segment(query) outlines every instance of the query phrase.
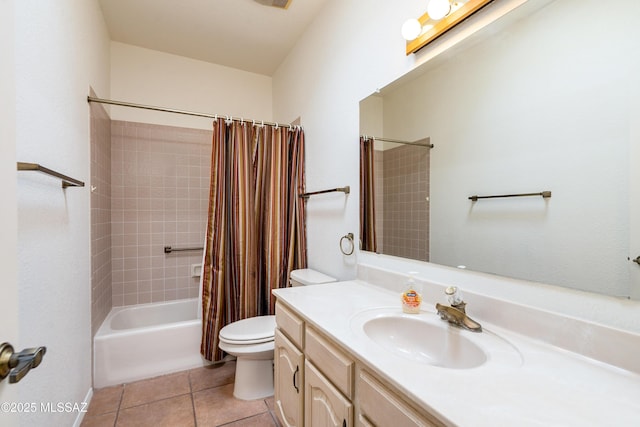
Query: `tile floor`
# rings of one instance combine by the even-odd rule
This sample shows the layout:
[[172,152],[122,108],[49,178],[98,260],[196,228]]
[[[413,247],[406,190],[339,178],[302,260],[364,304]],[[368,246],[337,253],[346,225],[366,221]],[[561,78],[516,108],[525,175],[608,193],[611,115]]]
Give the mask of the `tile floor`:
[[273,411],[273,397],[261,400],[247,401],[238,400],[233,397],[233,382],[235,371],[235,361],[219,365],[194,369],[131,383],[95,390],[91,403],[82,423],[82,427],[160,426],[179,427],[195,426],[202,427],[280,427]]

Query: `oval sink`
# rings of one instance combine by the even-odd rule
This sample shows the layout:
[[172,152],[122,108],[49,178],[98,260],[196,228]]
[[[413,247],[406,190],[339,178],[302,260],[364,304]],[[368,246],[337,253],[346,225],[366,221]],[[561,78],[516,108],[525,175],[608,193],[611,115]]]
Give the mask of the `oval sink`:
[[487,355],[480,347],[466,337],[463,331],[449,327],[445,324],[435,324],[428,322],[421,318],[399,315],[377,316],[361,324],[364,332],[369,338],[382,347],[402,357],[418,362],[446,368],[459,369],[468,369],[477,367],[487,362]]

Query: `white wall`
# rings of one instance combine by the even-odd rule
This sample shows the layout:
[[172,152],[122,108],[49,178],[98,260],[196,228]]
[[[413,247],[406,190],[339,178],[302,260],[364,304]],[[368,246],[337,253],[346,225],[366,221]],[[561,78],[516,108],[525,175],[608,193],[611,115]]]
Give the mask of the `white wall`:
[[[347,2],[334,0],[327,5],[274,75],[274,120],[285,120],[300,115],[306,132],[306,150],[307,190],[314,190],[350,184],[353,192],[347,197],[340,194],[321,196],[309,199],[307,219],[309,266],[343,279],[354,278],[356,259],[378,264],[378,256],[357,252],[353,257],[343,257],[338,248],[339,238],[347,232],[358,232],[358,107],[359,101],[399,76],[432,59],[447,48],[504,12],[527,2],[514,0],[497,0],[466,23],[415,55],[404,57],[404,43],[398,32],[405,18],[420,16],[424,11],[424,2],[418,0],[401,2],[355,0]],[[549,290],[549,297],[563,296],[562,301],[572,301],[572,292],[556,287],[540,288]],[[615,322],[616,312],[606,310],[598,314],[600,320]],[[531,1],[520,8],[537,7],[549,1]],[[588,317],[593,305],[579,307],[582,315]]]
[[[0,211],[0,234],[2,238],[0,249],[0,268],[2,272],[2,309],[0,313],[0,322],[2,326],[0,342],[8,342],[15,346],[20,345],[18,319],[17,246],[16,171],[15,173],[16,151],[15,139],[16,135],[15,99],[15,44],[14,17],[14,1],[0,0],[0,91],[2,98],[0,102],[0,116],[2,120],[0,127],[0,178],[3,183],[2,195],[4,206]],[[6,380],[0,383],[0,402],[15,402],[19,400],[18,389]],[[3,426],[10,427],[19,425],[19,415],[15,413],[1,413]]]
[[[15,40],[16,148],[18,161],[38,163],[86,182],[86,187],[62,189],[60,181],[35,172],[19,172],[17,178],[19,315],[21,347],[47,346],[47,353],[41,365],[17,385],[21,402],[82,402],[91,388],[90,271],[90,170],[89,109],[86,100],[91,85],[98,93],[109,94],[109,38],[97,0],[63,0],[52,2],[23,0],[15,2]],[[72,425],[78,413],[51,413],[38,412],[21,414],[21,424],[33,426]]]
[[[384,130],[384,125],[383,121],[384,115],[384,97],[372,95],[362,100],[359,105],[359,119],[360,127],[359,129],[360,135],[364,135],[374,137],[382,137],[385,135]],[[391,144],[376,140],[374,143],[375,150],[385,150],[386,144],[390,144],[390,148],[397,146],[397,144]]]
[[[272,121],[272,81],[270,77],[183,57],[116,42],[111,42],[111,98],[115,100],[211,114],[227,115],[242,118],[268,121]],[[211,130],[212,119],[130,108],[111,106],[111,120],[120,120],[204,129]],[[97,92],[98,97],[107,98],[102,94]]]

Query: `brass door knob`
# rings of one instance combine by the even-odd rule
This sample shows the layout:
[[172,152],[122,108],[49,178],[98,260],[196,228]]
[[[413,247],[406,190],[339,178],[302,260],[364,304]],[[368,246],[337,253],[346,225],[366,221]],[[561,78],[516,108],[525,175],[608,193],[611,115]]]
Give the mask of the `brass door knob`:
[[12,345],[4,341],[0,346],[0,381],[9,376],[9,383],[17,383],[32,369],[37,367],[41,362],[46,352],[46,347],[28,348],[16,354]]
[[14,354],[14,350],[10,343],[5,342],[0,345],[0,380],[4,379],[17,364],[17,361],[12,361],[10,357]]

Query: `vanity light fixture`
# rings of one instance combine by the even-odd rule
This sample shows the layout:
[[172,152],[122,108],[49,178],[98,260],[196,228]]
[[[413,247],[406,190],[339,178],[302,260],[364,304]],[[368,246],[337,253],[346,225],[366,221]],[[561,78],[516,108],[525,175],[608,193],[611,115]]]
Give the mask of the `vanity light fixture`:
[[431,19],[436,21],[440,20],[446,16],[451,12],[451,4],[449,0],[430,0],[427,6],[427,13]]
[[423,29],[422,25],[418,19],[412,18],[406,21],[402,26],[401,31],[403,38],[408,41],[415,40],[419,36]]
[[427,7],[427,12],[417,19],[410,19],[405,22],[402,27],[402,34],[406,41],[406,55],[414,53],[434,40],[494,0],[429,0]]

